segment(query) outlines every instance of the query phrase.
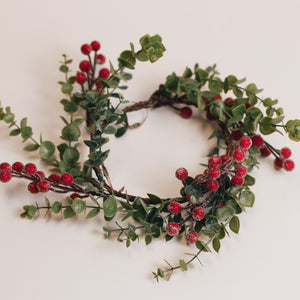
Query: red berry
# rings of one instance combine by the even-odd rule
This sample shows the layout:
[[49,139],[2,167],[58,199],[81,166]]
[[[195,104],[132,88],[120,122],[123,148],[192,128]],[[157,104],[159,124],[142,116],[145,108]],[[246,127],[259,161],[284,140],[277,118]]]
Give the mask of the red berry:
[[224,101],[225,105],[229,107],[231,107],[235,105],[235,103],[234,99],[230,98],[226,98]]
[[283,166],[286,171],[292,171],[294,169],[295,165],[293,160],[288,159],[284,161]]
[[82,84],[85,82],[86,82],[87,78],[85,74],[81,72],[78,72],[76,75],[76,79],[77,83]]
[[208,177],[212,179],[218,179],[221,175],[221,170],[218,168],[212,168],[210,169],[209,169],[208,173]]
[[265,144],[260,147],[260,151],[262,156],[265,157],[269,156],[271,153],[271,152]]
[[238,163],[242,162],[243,160],[244,162],[245,157],[245,153],[242,149],[236,148],[238,149],[235,149],[232,156],[234,161]]
[[230,158],[230,156],[226,154],[225,154],[220,157],[221,159],[222,164],[225,164]]
[[191,199],[191,197],[194,195],[190,194],[188,194],[186,195],[186,199],[188,202],[192,202]]
[[39,191],[44,193],[49,191],[51,185],[50,184],[47,180],[42,180],[37,183],[37,187]]
[[4,170],[0,172],[0,181],[4,183],[5,183],[11,180],[12,176],[10,171],[8,170]]
[[239,141],[243,136],[243,133],[239,130],[235,130],[237,131],[232,131],[231,135],[232,137],[235,141]]
[[210,100],[212,100],[212,101],[220,99],[222,99],[221,96],[222,95],[218,95]]
[[192,109],[190,107],[186,106],[187,107],[183,107],[181,110],[181,116],[184,118],[190,118],[192,114]]
[[208,121],[214,121],[215,119],[215,117],[211,115],[211,114],[208,110],[206,113],[206,117]]
[[83,44],[81,47],[81,52],[85,55],[89,55],[92,50],[92,47],[88,44]]
[[175,236],[179,233],[180,229],[180,228],[179,224],[175,223],[176,222],[172,222],[168,224],[167,224],[166,228],[167,234],[171,236]]
[[280,152],[281,156],[286,159],[290,157],[292,155],[292,151],[289,149],[291,148],[285,147],[281,149]]
[[15,162],[12,166],[12,170],[17,171],[15,172],[19,172],[23,170],[24,166],[21,162]]
[[110,74],[110,73],[109,69],[105,68],[102,68],[99,72],[99,77],[103,79],[105,79],[109,78]]
[[4,171],[4,170],[8,171],[12,171],[10,170],[12,169],[10,164],[6,162],[4,162],[0,164],[0,171]]
[[231,180],[232,184],[235,186],[242,186],[244,183],[244,178],[236,176],[237,175],[234,175]]
[[196,221],[201,221],[205,216],[205,212],[204,208],[201,207],[197,207],[193,209],[192,214],[193,219],[198,220]]
[[74,180],[73,176],[69,173],[65,173],[63,174],[62,175],[60,179],[61,181],[64,185],[68,185],[68,186],[73,184]]
[[241,147],[245,149],[249,149],[252,145],[252,141],[250,137],[246,136],[243,136],[240,140],[240,142],[239,143]]
[[256,135],[252,136],[252,142],[253,146],[257,147],[261,147],[264,143],[264,142],[263,138],[259,135]]
[[278,170],[282,169],[284,161],[282,158],[278,157],[276,157],[274,161],[274,166],[276,170]]
[[219,183],[218,181],[213,179],[213,180],[208,181],[207,186],[208,190],[211,191],[217,191],[219,187]]
[[246,110],[252,107],[252,104],[248,102],[246,104]]
[[50,180],[54,182],[55,183],[59,183],[60,181],[60,176],[57,174],[52,174],[47,178]]
[[235,174],[239,177],[245,177],[247,174],[247,169],[246,167],[242,165],[238,165],[235,169]]
[[188,171],[184,168],[180,168],[178,169],[177,169],[175,174],[176,178],[178,178],[180,180],[184,180],[186,179],[188,175]]
[[186,238],[188,242],[188,243],[192,244],[196,242],[199,238],[199,236],[197,232],[193,230],[192,230],[188,232],[186,236]]
[[182,208],[181,204],[179,202],[175,201],[171,202],[168,206],[168,209],[170,213],[175,215],[181,212]]
[[219,168],[221,164],[221,160],[220,156],[219,156],[215,154],[215,155],[210,156],[208,162],[208,167],[211,168]]
[[83,61],[81,61],[79,65],[80,70],[83,72],[89,72],[91,68],[91,65],[89,61],[85,60]]
[[106,60],[105,56],[101,54],[99,54],[98,56],[97,54],[96,60],[97,64],[104,64]]
[[25,165],[24,168],[24,172],[29,175],[34,175],[37,171],[37,166],[36,168],[35,164],[31,163],[29,163]]
[[80,195],[77,193],[73,193],[68,197],[71,198],[73,200],[77,198],[80,198]]
[[195,180],[196,180],[202,177],[203,175],[204,174],[199,174],[195,176]]
[[41,178],[45,178],[45,176],[44,172],[40,171],[37,171],[36,174],[37,175]]
[[32,182],[28,184],[28,188],[27,186],[29,192],[33,194],[37,194],[39,191],[36,183],[34,182]]
[[[98,88],[102,88],[103,86],[103,84],[98,80],[97,79],[95,83]],[[99,92],[100,92],[100,91],[99,90]]]
[[94,41],[92,42],[91,43],[91,47],[94,51],[98,51],[99,50],[101,46],[99,42],[98,41]]

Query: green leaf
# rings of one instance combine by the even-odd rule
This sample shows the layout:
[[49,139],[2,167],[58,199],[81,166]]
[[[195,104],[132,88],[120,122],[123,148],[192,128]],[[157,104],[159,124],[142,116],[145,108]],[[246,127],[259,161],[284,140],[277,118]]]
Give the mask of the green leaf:
[[145,241],[146,245],[149,245],[152,241],[152,235],[151,234],[147,234],[145,237]]
[[76,214],[71,207],[66,207],[68,208],[65,208],[63,212],[64,218],[65,219],[71,218],[72,217],[76,215]]
[[211,252],[210,248],[203,242],[204,241],[199,240],[197,241],[196,242],[196,247],[200,250],[204,252]]
[[16,136],[20,134],[21,133],[21,129],[17,128],[17,129],[12,130],[9,135],[12,136]]
[[22,128],[27,126],[27,118],[23,118],[20,123],[20,127]]
[[53,204],[51,209],[53,213],[57,214],[58,213],[59,213],[62,207],[61,203],[57,201],[56,200]]
[[218,254],[219,251],[221,246],[220,241],[218,238],[214,238],[212,242],[213,248]]
[[289,138],[294,141],[299,142],[300,140],[300,120],[296,119],[294,120],[289,120],[286,124],[286,129],[288,133]]
[[79,214],[83,212],[86,206],[85,202],[81,199],[79,198],[75,198],[71,205],[71,206],[73,210],[76,214]]
[[59,69],[60,71],[64,73],[68,73],[69,69],[68,66],[64,65],[61,65]]
[[62,136],[61,138],[68,141],[77,141],[81,134],[79,127],[75,125],[71,124],[70,124],[66,126],[62,129]]
[[134,69],[134,67],[136,63],[136,59],[133,55],[132,51],[126,50],[121,53],[119,58],[118,59],[120,68],[121,67],[126,67],[130,69]]
[[225,207],[218,208],[216,212],[216,215],[219,220],[224,221],[225,221],[234,214],[234,210],[230,207],[224,206]]
[[238,234],[240,228],[240,224],[239,219],[237,216],[233,216],[229,223],[229,227],[234,233]]
[[162,204],[163,202],[161,198],[153,194],[149,193],[147,193],[147,194],[151,201],[151,204]]
[[249,190],[246,190],[242,191],[240,196],[239,201],[242,205],[248,207],[252,207],[254,203],[255,199],[255,196],[253,192]]
[[115,198],[111,196],[110,195],[103,203],[103,207],[104,215],[109,218],[113,218],[116,215],[117,211],[117,202]]
[[188,269],[187,263],[183,260],[181,259],[179,262],[180,267],[183,271],[187,271]]
[[192,89],[188,91],[187,96],[188,100],[193,103],[197,105],[198,109],[203,110],[205,109],[206,105],[204,101],[201,96],[201,93],[199,89]]
[[4,122],[7,123],[12,123],[14,121],[15,115],[12,113],[6,113],[3,118]]
[[255,183],[255,178],[250,175],[247,175],[245,178],[244,185],[251,186],[253,186]]
[[92,208],[94,209],[90,210],[86,217],[86,219],[89,219],[95,217],[100,212],[100,208]]
[[26,140],[32,136],[33,132],[32,133],[32,128],[28,126],[21,128],[21,135],[24,140]]
[[69,94],[70,95],[73,89],[73,86],[72,85],[68,83],[64,83],[61,88],[62,93],[67,94]]
[[209,89],[213,92],[217,93],[218,94],[222,92],[223,88],[223,86],[224,86],[222,81],[220,81],[222,80],[216,77],[214,77],[213,80],[209,80]]
[[32,217],[36,214],[37,210],[37,207],[32,205],[30,206],[29,207],[28,211],[27,211],[29,216]]
[[260,126],[259,127],[261,133],[265,135],[267,135],[272,134],[275,130],[276,132],[276,127],[274,126],[272,118],[268,116],[266,116],[262,118],[259,123]]
[[75,103],[71,101],[64,99],[63,99],[59,102],[62,104],[63,104],[65,112],[70,113],[75,113],[77,110],[78,109],[78,105]]
[[108,134],[114,134],[118,131],[117,130],[114,126],[110,125],[106,127],[103,131],[103,133]]
[[128,128],[127,126],[123,126],[125,127],[118,128],[115,134],[115,137],[118,138],[124,135],[126,132]]
[[63,155],[63,159],[67,164],[74,165],[78,160],[80,156],[79,152],[76,148],[72,147],[68,147],[64,150]]
[[50,141],[43,141],[40,145],[39,153],[40,153],[41,158],[46,159],[48,159],[52,157],[55,151],[55,145]]
[[39,147],[39,145],[37,144],[30,144],[24,147],[25,152],[26,151],[34,151],[38,149]]

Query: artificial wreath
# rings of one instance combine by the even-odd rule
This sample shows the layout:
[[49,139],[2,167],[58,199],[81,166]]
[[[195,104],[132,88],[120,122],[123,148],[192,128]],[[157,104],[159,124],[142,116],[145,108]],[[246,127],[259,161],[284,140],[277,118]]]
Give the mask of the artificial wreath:
[[[254,204],[255,196],[249,187],[255,184],[255,179],[247,173],[259,164],[257,157],[265,157],[273,155],[275,169],[294,170],[294,162],[290,159],[291,151],[288,147],[277,149],[268,143],[258,132],[265,136],[276,132],[287,133],[290,139],[298,142],[300,138],[300,120],[290,120],[284,123],[284,113],[282,107],[276,107],[278,100],[256,96],[261,90],[253,83],[243,86],[244,81],[231,74],[222,80],[214,66],[203,69],[197,64],[191,69],[187,67],[181,77],[172,72],[148,100],[128,105],[120,91],[128,88],[124,83],[133,77],[128,71],[134,69],[137,61],[153,63],[161,57],[166,50],[159,35],[144,35],[139,42],[141,47],[137,52],[131,42],[129,50],[123,51],[118,59],[118,68],[109,63],[109,68],[98,68],[106,62],[106,57],[99,53],[100,43],[96,41],[81,46],[81,52],[87,58],[79,63],[79,70],[74,76],[70,76],[70,65],[73,61],[64,54],[59,70],[64,74],[64,80],[59,82],[64,98],[60,101],[68,117],[61,116],[63,126],[60,138],[64,141],[58,145],[41,137],[39,141],[34,139],[32,130],[25,117],[18,124],[10,107],[0,107],[0,119],[9,125],[11,136],[21,135],[23,142],[28,141],[24,149],[28,151],[38,151],[40,158],[56,171],[47,176],[32,163],[15,162],[12,165],[4,161],[0,166],[0,181],[5,183],[14,178],[21,178],[29,181],[28,191],[34,194],[52,192],[64,194],[64,200],[52,203],[46,196],[44,205],[25,205],[21,217],[31,219],[41,211],[57,214],[61,212],[65,219],[85,212],[87,220],[103,213],[106,221],[113,221],[116,215],[120,215],[120,221],[110,228],[103,228],[108,237],[117,232],[117,240],[125,243],[127,247],[133,242],[143,237],[147,246],[155,238],[164,237],[167,242],[177,236],[185,236],[188,244],[194,244],[198,251],[187,260],[181,259],[177,265],[171,265],[168,261],[166,267],[153,272],[154,278],[168,277],[177,269],[187,270],[190,263],[199,258],[200,253],[211,251],[209,243],[215,251],[219,252],[222,239],[229,234],[227,226],[235,233],[239,232],[240,224],[238,215]],[[216,138],[217,144],[210,152],[202,173],[194,177],[190,176],[185,168],[176,169],[175,175],[183,183],[177,197],[164,199],[149,193],[147,198],[128,194],[124,188],[115,190],[105,163],[110,151],[102,148],[110,141],[108,135],[113,135],[118,138],[124,135],[127,130],[139,127],[140,123],[130,125],[127,116],[129,112],[145,109],[156,109],[163,106],[168,106],[184,118],[189,118],[193,112],[192,108],[203,111],[205,119],[213,125],[214,131],[209,138]],[[88,131],[90,139],[82,141],[89,150],[88,159],[81,163],[78,147],[81,142],[81,133],[83,129]],[[126,226],[121,224],[126,220]]]

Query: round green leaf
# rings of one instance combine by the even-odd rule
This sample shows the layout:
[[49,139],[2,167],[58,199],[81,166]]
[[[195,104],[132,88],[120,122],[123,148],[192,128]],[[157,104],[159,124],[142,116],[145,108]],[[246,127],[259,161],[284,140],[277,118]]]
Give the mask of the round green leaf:
[[66,126],[62,129],[62,137],[64,140],[73,141],[77,141],[81,134],[79,127],[75,125],[71,124],[70,124]]
[[105,217],[109,218],[113,218],[115,215],[117,211],[117,202],[115,198],[111,196],[110,195],[103,203],[103,209]]
[[53,204],[51,209],[53,213],[57,214],[59,211],[60,213],[60,211],[62,207],[61,203],[57,201],[56,200]]
[[83,212],[85,208],[86,205],[84,201],[79,198],[75,198],[71,205],[71,206],[73,210],[76,214],[79,214]]
[[216,215],[219,220],[224,221],[225,221],[234,214],[234,212],[233,208],[225,206],[224,207],[218,208],[216,212]]
[[73,88],[73,86],[71,84],[67,83],[66,83],[62,85],[61,91],[65,94],[70,94],[72,92]]
[[55,145],[50,141],[43,141],[40,145],[40,151],[39,149],[40,156],[44,159],[48,159],[52,157],[55,151]]
[[24,140],[25,140],[31,137],[33,133],[32,132],[32,128],[28,126],[21,128],[21,135]]
[[246,191],[242,191],[240,196],[239,201],[242,205],[248,207],[252,207],[254,203],[255,199],[255,196],[253,192],[249,190],[244,190]]
[[260,126],[259,127],[261,133],[265,135],[267,135],[272,134],[275,130],[276,132],[276,127],[273,125],[272,118],[268,116],[267,116],[263,118],[262,118],[259,123]]
[[78,160],[80,156],[79,152],[76,148],[72,147],[68,147],[64,150],[63,155],[63,159],[66,163],[71,165],[75,164]]

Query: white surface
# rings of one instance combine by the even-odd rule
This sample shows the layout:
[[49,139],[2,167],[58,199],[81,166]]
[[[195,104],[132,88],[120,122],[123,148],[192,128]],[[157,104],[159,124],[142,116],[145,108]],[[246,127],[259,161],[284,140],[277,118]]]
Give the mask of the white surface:
[[[173,70],[180,74],[186,66],[198,62],[205,67],[216,62],[223,77],[231,73],[241,78],[247,76],[248,82],[253,81],[264,88],[263,96],[278,97],[285,110],[287,118],[299,118],[299,70],[300,66],[299,15],[299,1],[88,1],[14,1],[2,0],[0,14],[1,49],[0,54],[0,96],[4,105],[11,105],[18,120],[27,115],[37,137],[42,130],[44,138],[58,141],[61,123],[56,114],[63,114],[59,101],[62,97],[57,82],[63,77],[57,70],[61,54],[68,53],[77,64],[82,58],[79,51],[80,44],[97,39],[101,42],[103,53],[114,62],[121,51],[128,47],[130,40],[136,44],[140,35],[161,33],[167,48],[164,58],[154,65],[139,63],[134,73],[134,79],[125,95],[132,100],[146,99]],[[25,183],[13,181],[0,187],[0,299],[164,299],[181,299],[189,295],[202,299],[274,299],[299,300],[299,213],[300,208],[299,193],[300,168],[291,173],[274,172],[271,160],[266,159],[254,174],[257,178],[255,206],[242,216],[240,234],[224,240],[220,253],[203,255],[204,269],[195,263],[188,273],[176,272],[170,282],[163,281],[158,285],[152,280],[151,271],[162,265],[164,257],[175,263],[184,253],[193,251],[192,247],[181,246],[175,241],[168,243],[156,241],[147,248],[142,241],[128,249],[117,241],[105,239],[102,230],[103,220],[97,218],[89,221],[71,219],[67,221],[54,217],[30,221],[18,218],[22,205],[41,201],[41,196],[33,196],[25,191]],[[197,119],[183,120],[173,112],[163,109],[151,113],[142,127],[111,143],[111,155],[108,164],[113,181],[117,187],[126,186],[131,193],[142,194],[150,192],[164,196],[176,195],[180,185],[173,175],[177,167],[184,166],[194,175],[201,171],[197,164],[204,161],[210,145],[205,141],[211,130]],[[0,123],[0,161],[37,161],[32,154],[24,153],[19,139],[9,137],[6,125]],[[275,135],[267,139],[279,147],[287,145],[293,149],[293,158],[300,167],[300,145],[289,141],[285,137]],[[143,118],[143,111],[132,117],[138,119]],[[59,198],[54,195],[48,195],[52,201]]]

